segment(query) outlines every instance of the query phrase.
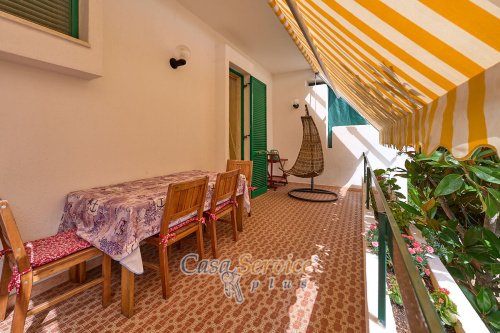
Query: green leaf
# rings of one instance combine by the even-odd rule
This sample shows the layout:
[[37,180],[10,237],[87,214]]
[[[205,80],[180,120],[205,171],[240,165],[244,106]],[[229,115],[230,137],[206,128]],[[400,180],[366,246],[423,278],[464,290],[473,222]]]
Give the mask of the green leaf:
[[451,263],[454,257],[454,252],[452,251],[445,251],[447,252],[443,253],[443,256],[447,264]]
[[495,300],[490,290],[485,288],[479,288],[479,291],[476,297],[476,303],[481,313],[485,314],[489,313],[493,306]]
[[467,254],[471,256],[482,264],[491,264],[495,263],[495,258],[492,257],[488,250],[488,248],[483,245],[473,245],[475,246],[468,247],[467,250]]
[[438,207],[436,206],[434,206],[429,213],[429,217],[432,219],[434,219],[435,216],[437,212]]
[[397,203],[406,211],[414,215],[420,216],[421,214],[417,209],[410,205],[404,202],[400,201]]
[[489,324],[497,330],[500,330],[500,311],[495,311],[488,315],[486,318]]
[[471,159],[473,159],[482,158],[482,157],[493,153],[494,151],[490,148],[484,148],[484,150],[480,149],[476,150],[472,156],[471,155]]
[[488,192],[494,197],[496,201],[500,203],[500,191],[498,191],[492,188],[487,188]]
[[470,166],[470,165],[466,167],[471,171],[479,178],[488,182],[493,183],[500,184],[500,178],[498,175],[497,177],[497,172],[495,172],[490,168],[483,166]]
[[449,228],[445,226],[441,226],[441,231],[439,235],[443,241],[444,240],[447,243],[455,247],[460,247],[461,243],[459,238],[457,234],[454,230]]
[[444,222],[444,223],[447,227],[451,229],[456,230],[456,229],[458,225],[458,220],[454,219],[455,220],[449,220]]
[[500,263],[493,263],[491,264],[485,264],[483,267],[484,269],[488,271],[493,275],[499,275],[500,273]]
[[481,241],[482,239],[482,234],[479,228],[471,228],[466,231],[464,235],[464,245],[467,247],[471,246]]
[[452,193],[455,192],[461,188],[464,183],[464,182],[463,178],[461,174],[451,174],[446,176],[439,182],[439,183],[436,188],[434,193],[436,197],[437,196],[447,195]]
[[459,280],[466,281],[465,275],[463,274],[461,270],[455,267],[447,267],[447,269],[454,279]]
[[500,257],[500,238],[496,236],[493,232],[489,230],[484,228],[480,228],[483,234],[483,240],[486,246],[487,246],[496,252],[493,253],[496,258]]
[[492,195],[488,194],[485,199],[486,209],[486,213],[487,217],[492,218],[496,215],[499,211],[498,203],[497,202]]
[[394,192],[394,193],[397,198],[403,199],[406,197],[400,192]]

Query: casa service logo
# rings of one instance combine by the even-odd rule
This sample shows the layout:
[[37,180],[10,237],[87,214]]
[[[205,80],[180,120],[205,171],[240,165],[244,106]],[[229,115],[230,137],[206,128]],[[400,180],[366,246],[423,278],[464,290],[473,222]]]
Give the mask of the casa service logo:
[[[241,285],[241,277],[244,275],[265,276],[269,276],[265,284],[258,279],[253,279],[250,283],[248,287],[252,294],[266,287],[270,290],[275,288],[290,289],[294,287],[291,279],[285,279],[277,286],[275,277],[284,275],[288,277],[299,275],[304,276],[313,272],[313,267],[317,265],[319,258],[315,255],[308,259],[293,259],[293,255],[289,254],[286,259],[254,259],[251,254],[247,253],[241,255],[238,259],[236,267],[231,269],[232,263],[231,259],[205,259],[198,261],[199,257],[197,253],[191,253],[184,256],[180,263],[180,268],[183,273],[188,276],[197,275],[218,275],[223,286],[223,290],[226,297],[231,298],[238,304],[242,304],[245,300]],[[308,279],[302,278],[297,287],[304,289],[308,288]],[[193,267],[193,263],[196,263],[192,269],[188,267]]]

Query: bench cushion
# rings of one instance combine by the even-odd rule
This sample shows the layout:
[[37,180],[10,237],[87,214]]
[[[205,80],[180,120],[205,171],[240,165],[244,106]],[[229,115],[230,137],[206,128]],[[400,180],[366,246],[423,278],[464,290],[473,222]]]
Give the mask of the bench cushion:
[[31,259],[32,269],[49,263],[65,257],[82,250],[91,247],[91,244],[76,235],[76,229],[72,229],[52,236],[26,243],[25,244],[27,254]]

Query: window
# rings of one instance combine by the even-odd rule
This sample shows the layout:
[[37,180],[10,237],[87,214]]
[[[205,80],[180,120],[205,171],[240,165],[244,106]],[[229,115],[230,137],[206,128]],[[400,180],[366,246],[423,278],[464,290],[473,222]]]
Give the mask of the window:
[[79,0],[0,0],[0,10],[56,31],[79,39],[78,7],[79,5]]
[[332,148],[332,128],[335,126],[368,125],[368,123],[365,118],[364,118],[353,108],[344,100],[340,97],[337,97],[331,88],[328,88],[328,148]]

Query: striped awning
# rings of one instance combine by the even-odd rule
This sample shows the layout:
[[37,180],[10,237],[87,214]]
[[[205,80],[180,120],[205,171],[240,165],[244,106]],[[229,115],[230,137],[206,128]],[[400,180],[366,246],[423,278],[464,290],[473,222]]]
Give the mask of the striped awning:
[[464,158],[481,146],[490,146],[500,151],[500,9],[488,0],[379,0],[267,0],[314,71],[319,73],[333,89],[381,131],[381,143],[398,147],[412,146],[428,154],[440,147],[446,147],[456,158]]

